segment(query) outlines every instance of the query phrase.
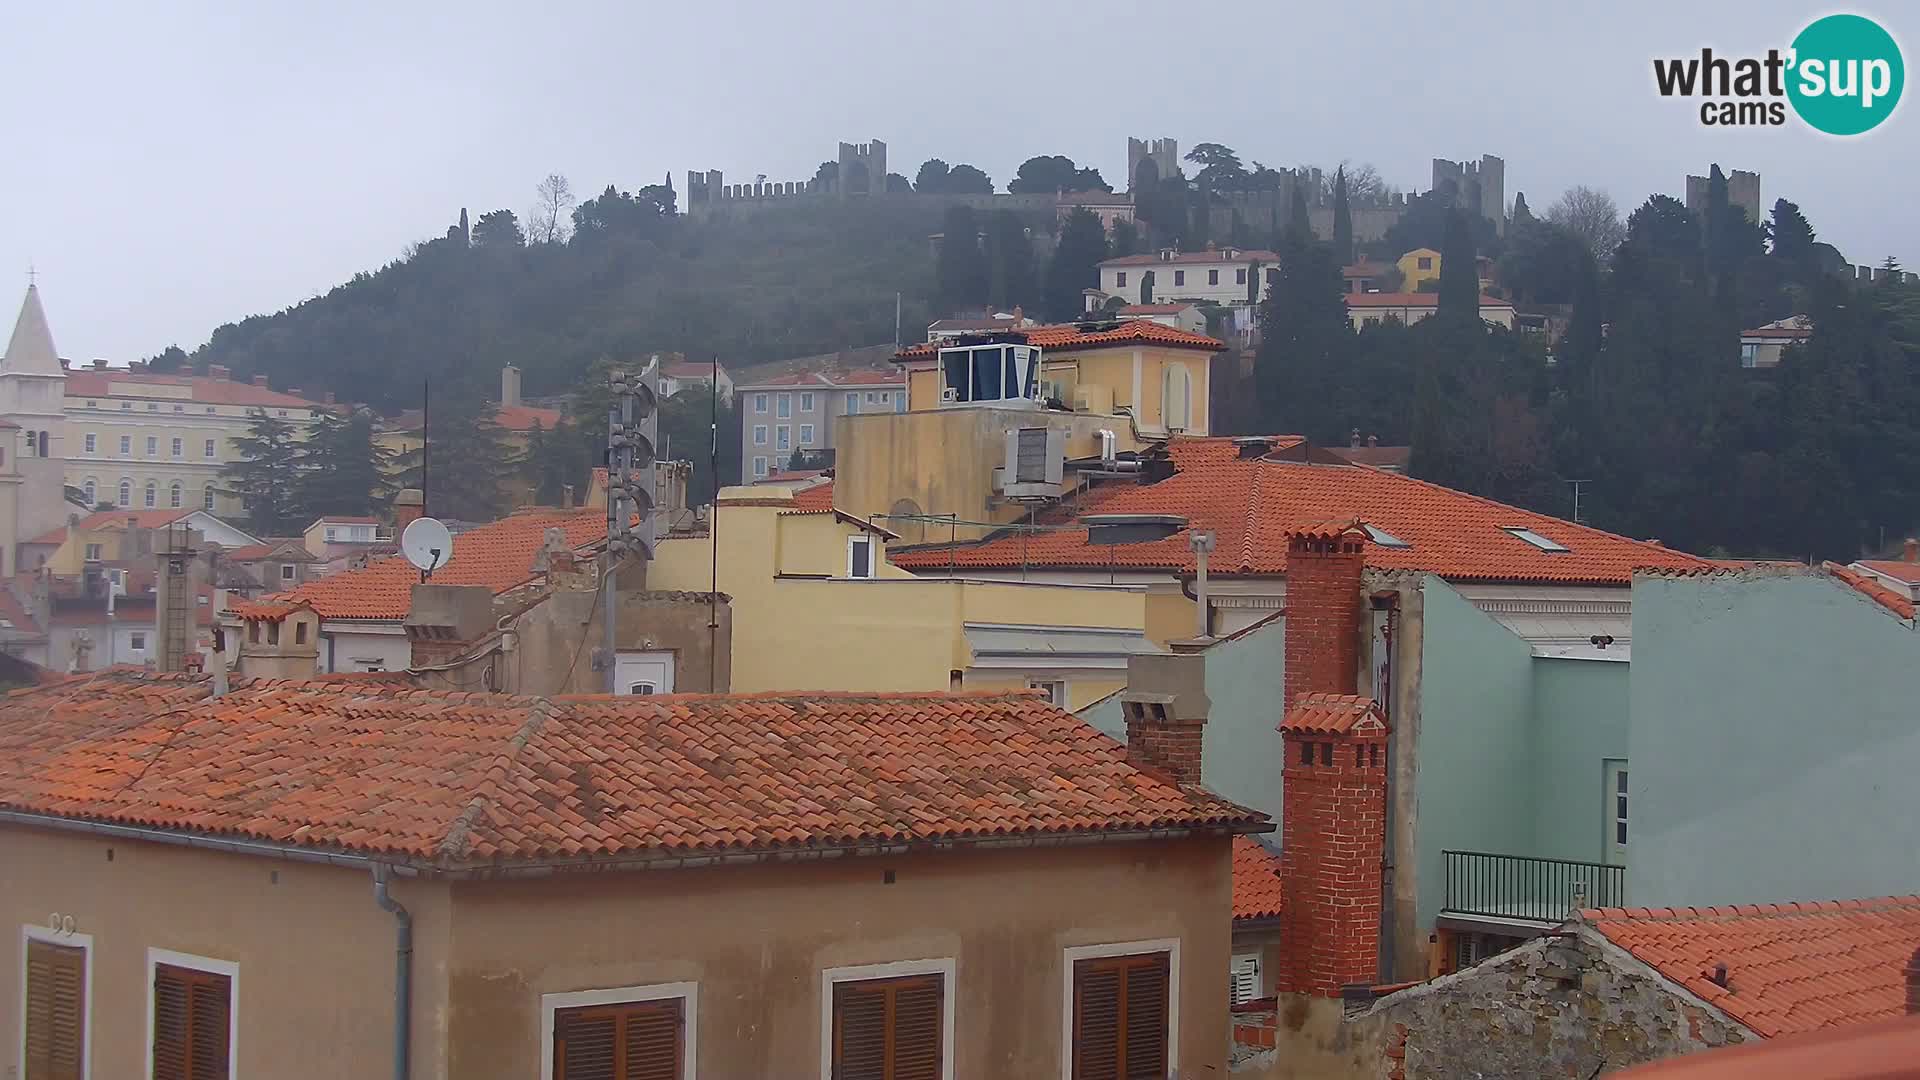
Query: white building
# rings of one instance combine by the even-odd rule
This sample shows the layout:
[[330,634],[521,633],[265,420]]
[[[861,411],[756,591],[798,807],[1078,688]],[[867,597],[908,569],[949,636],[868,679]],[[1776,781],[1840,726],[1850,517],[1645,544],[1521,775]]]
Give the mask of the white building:
[[[1408,326],[1436,314],[1438,306],[1438,293],[1402,293],[1349,293],[1344,296],[1353,329],[1360,330],[1367,326],[1381,324],[1391,317]],[[1511,329],[1514,322],[1515,309],[1511,302],[1481,294],[1479,314],[1487,324]]]
[[[1278,266],[1279,256],[1271,251],[1227,247],[1194,252],[1181,252],[1168,248],[1155,253],[1124,256],[1100,262],[1100,291],[1133,303],[1150,304],[1174,301],[1209,302],[1222,305],[1246,304],[1264,299],[1271,285],[1265,272]],[[1257,281],[1258,294],[1249,292]]]
[[734,382],[724,365],[683,360],[663,363],[659,377],[660,397],[669,398],[688,386],[707,386],[715,382],[715,371],[717,367],[719,392],[722,400],[731,404],[735,391]]

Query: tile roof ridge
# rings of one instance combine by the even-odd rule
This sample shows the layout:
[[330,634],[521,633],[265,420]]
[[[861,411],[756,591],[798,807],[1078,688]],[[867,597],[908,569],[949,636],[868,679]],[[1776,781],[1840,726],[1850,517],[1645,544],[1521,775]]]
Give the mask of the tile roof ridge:
[[1920,894],[1895,894],[1881,897],[1773,902],[1754,904],[1660,907],[1621,907],[1582,909],[1578,915],[1588,921],[1655,920],[1730,918],[1768,918],[1801,915],[1893,910],[1905,908],[1920,908]]
[[1256,534],[1256,523],[1260,520],[1262,470],[1255,468],[1252,473],[1245,513],[1240,524],[1242,528],[1242,539],[1239,565],[1235,569],[1242,572],[1250,570],[1254,564],[1254,538]]
[[494,805],[496,795],[507,781],[521,754],[558,711],[550,698],[534,698],[529,700],[526,719],[509,742],[507,750],[497,755],[484,774],[480,789],[475,791],[459,816],[454,819],[435,851],[436,858],[442,861],[463,859],[471,847],[472,835],[485,815]]

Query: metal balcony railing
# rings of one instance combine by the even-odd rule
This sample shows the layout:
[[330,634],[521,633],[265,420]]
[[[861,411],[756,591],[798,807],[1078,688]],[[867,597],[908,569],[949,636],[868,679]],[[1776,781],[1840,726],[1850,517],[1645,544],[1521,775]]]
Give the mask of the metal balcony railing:
[[1625,866],[1492,853],[1444,850],[1444,911],[1450,913],[1541,922],[1561,922],[1581,907],[1624,906]]

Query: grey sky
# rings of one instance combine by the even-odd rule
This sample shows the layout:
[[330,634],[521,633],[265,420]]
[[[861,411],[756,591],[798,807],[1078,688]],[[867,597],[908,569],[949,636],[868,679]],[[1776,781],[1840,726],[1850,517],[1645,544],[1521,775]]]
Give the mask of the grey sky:
[[[542,174],[564,172],[583,195],[614,183],[627,190],[691,168],[723,168],[730,179],[806,179],[839,141],[886,140],[891,169],[910,176],[927,156],[979,164],[1002,186],[1026,156],[1064,152],[1123,187],[1127,135],[1221,142],[1274,166],[1369,160],[1402,189],[1426,188],[1431,157],[1504,156],[1508,196],[1523,190],[1537,211],[1575,182],[1606,188],[1627,211],[1655,190],[1679,195],[1684,174],[1713,162],[1762,172],[1764,200],[1789,196],[1852,261],[1920,263],[1920,224],[1910,195],[1920,164],[1914,100],[1866,138],[1831,140],[1799,126],[1718,130],[1700,126],[1695,106],[1653,94],[1650,58],[1715,50],[1743,55],[1782,46],[1826,4],[1764,2],[1591,5],[1241,4],[832,3],[781,4],[118,4],[12,4],[0,19],[8,156],[0,171],[0,300],[10,315],[31,260],[63,355],[127,362],[176,343],[191,350],[219,324],[290,305],[397,257],[408,243],[442,232],[461,208],[526,210]],[[1916,58],[1920,11],[1885,3],[1849,9],[1880,19]]]

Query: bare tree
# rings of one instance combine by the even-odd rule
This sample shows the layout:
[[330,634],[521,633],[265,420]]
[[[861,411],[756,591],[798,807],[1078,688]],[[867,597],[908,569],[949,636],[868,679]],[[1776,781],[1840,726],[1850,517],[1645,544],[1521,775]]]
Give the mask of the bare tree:
[[549,175],[537,185],[538,202],[529,214],[528,237],[534,243],[564,243],[571,234],[571,210],[576,201],[567,178],[558,173]]
[[[1331,205],[1334,197],[1334,184],[1337,171],[1344,169],[1347,183],[1349,204],[1353,207],[1383,207],[1389,205],[1393,196],[1399,193],[1399,189],[1385,182],[1374,165],[1370,163],[1353,164],[1350,159],[1344,159],[1334,167],[1320,170],[1320,183],[1317,195],[1320,205]],[[1294,171],[1302,178],[1311,176],[1313,168],[1303,165]]]
[[1569,189],[1545,211],[1547,220],[1568,229],[1586,242],[1596,259],[1605,263],[1625,237],[1625,229],[1614,201],[1606,192],[1581,185]]

